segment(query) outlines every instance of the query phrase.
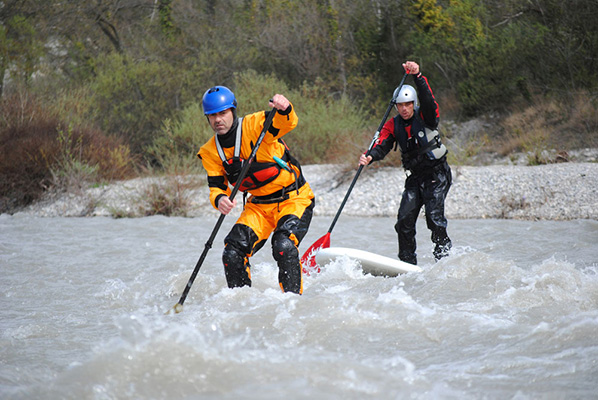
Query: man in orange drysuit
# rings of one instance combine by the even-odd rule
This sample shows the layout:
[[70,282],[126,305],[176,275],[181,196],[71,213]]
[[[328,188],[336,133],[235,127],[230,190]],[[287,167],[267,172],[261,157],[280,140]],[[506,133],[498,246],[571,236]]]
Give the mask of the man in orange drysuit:
[[[296,127],[298,118],[292,105],[282,94],[275,94],[268,105],[276,109],[276,114],[239,189],[246,194],[250,194],[239,218],[225,239],[223,258],[226,280],[230,288],[251,286],[251,278],[249,258],[263,246],[272,233],[272,254],[279,268],[279,285],[284,292],[302,293],[302,269],[297,248],[309,229],[316,197],[303,176],[299,162],[292,157],[282,137]],[[215,134],[197,153],[207,172],[211,204],[223,214],[228,214],[238,202],[229,198],[231,191],[230,185],[236,184],[244,162],[251,153],[270,111],[260,111],[237,119],[237,103],[233,92],[223,86],[215,86],[206,91],[202,100],[204,112]]]

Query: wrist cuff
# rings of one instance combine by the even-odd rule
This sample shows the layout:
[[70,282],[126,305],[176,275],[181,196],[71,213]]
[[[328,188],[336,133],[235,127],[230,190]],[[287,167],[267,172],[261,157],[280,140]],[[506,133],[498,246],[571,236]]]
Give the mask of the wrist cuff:
[[292,105],[290,103],[289,105],[284,111],[278,110],[277,111],[278,113],[282,115],[286,115],[290,114],[290,113],[292,109]]

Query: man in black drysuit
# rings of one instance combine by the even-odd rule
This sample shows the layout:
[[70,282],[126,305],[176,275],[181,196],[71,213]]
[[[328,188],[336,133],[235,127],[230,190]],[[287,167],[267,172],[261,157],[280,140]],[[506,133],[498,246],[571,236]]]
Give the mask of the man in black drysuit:
[[435,245],[433,253],[436,260],[446,256],[451,247],[451,241],[447,233],[447,221],[444,214],[445,199],[452,182],[451,170],[446,160],[447,149],[441,142],[437,129],[439,122],[438,106],[427,80],[421,73],[418,64],[412,61],[408,61],[402,65],[406,71],[413,76],[417,90],[408,84],[396,89],[393,98],[398,112],[397,116],[386,122],[368,156],[364,154],[360,155],[359,165],[365,165],[383,159],[394,146],[400,149],[403,165],[407,172],[407,177],[399,209],[395,229],[398,234],[399,250],[398,256],[400,260],[417,265],[416,247],[416,221],[422,206],[424,206],[427,226],[431,231],[431,239]]

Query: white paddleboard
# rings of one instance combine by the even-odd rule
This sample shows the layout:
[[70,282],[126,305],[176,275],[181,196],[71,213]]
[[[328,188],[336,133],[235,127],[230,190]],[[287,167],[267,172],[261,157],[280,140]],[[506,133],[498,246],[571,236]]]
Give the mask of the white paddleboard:
[[341,257],[346,257],[357,260],[360,264],[364,272],[377,276],[382,276],[393,277],[403,273],[412,272],[420,272],[423,270],[419,267],[405,262],[362,250],[349,248],[337,247],[321,248],[316,254],[315,258],[317,263],[322,266]]

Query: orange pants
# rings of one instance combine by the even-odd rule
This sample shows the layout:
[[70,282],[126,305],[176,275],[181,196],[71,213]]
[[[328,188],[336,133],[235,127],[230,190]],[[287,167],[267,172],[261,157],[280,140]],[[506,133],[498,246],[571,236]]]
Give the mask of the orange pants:
[[255,204],[250,196],[241,215],[225,239],[225,248],[223,254],[223,259],[228,287],[251,286],[251,280],[249,258],[263,247],[268,238],[272,233],[272,254],[279,267],[279,283],[282,290],[298,293],[302,293],[302,269],[299,258],[298,246],[308,231],[312,216],[315,202],[314,195],[307,182],[301,188],[287,193],[288,198],[282,201],[268,204]]

